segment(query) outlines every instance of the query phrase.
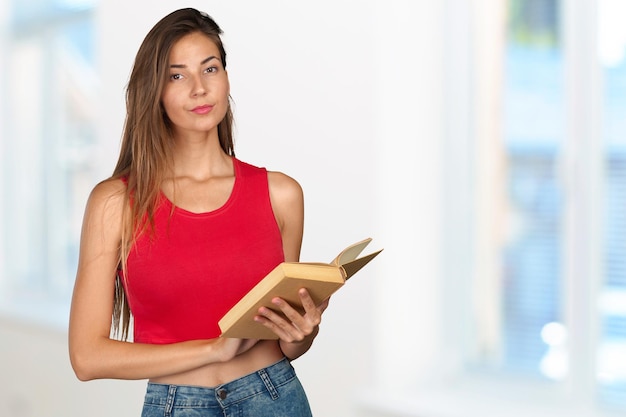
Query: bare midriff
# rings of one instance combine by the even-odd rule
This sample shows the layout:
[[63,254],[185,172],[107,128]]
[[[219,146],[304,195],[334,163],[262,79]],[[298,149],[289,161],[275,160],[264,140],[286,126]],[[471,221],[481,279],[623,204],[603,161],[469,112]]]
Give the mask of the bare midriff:
[[209,387],[215,387],[255,372],[261,369],[269,366],[281,360],[284,356],[276,340],[262,340],[245,353],[239,355],[227,362],[217,362],[186,372],[150,379],[150,382],[155,383],[173,385],[187,385]]

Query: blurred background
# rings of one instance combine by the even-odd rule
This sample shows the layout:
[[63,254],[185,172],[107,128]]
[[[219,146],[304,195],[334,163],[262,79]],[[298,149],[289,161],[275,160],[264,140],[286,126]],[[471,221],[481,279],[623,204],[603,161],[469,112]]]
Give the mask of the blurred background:
[[138,45],[155,22],[175,8],[191,6],[210,13],[223,28],[236,121],[236,152],[240,159],[294,176],[305,189],[306,219],[302,261],[330,261],[345,245],[373,236],[372,250],[385,247],[383,254],[334,296],[315,345],[308,354],[294,362],[317,416],[378,417],[468,417],[535,416],[602,417],[626,415],[626,60],[626,2],[619,0],[448,0],[190,1],[186,2],[101,0],[1,0],[0,13],[0,416],[17,417],[137,416],[141,408],[145,381],[76,381],[67,354],[67,318],[77,259],[82,212],[90,189],[113,171],[124,117],[124,89]]

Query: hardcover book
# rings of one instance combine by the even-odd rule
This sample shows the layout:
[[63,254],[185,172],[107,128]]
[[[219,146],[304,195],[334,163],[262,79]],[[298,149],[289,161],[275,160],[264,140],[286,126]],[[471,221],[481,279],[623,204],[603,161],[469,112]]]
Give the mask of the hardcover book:
[[254,321],[254,316],[258,314],[258,310],[262,306],[276,310],[271,302],[273,298],[278,297],[282,298],[295,308],[304,311],[297,291],[305,287],[317,305],[328,298],[346,283],[345,282],[379,254],[382,249],[365,256],[358,257],[372,239],[369,238],[353,244],[342,250],[331,263],[282,262],[267,275],[232,308],[223,317],[218,323],[222,332],[222,337],[244,338],[251,339],[278,339],[276,335],[264,326]]

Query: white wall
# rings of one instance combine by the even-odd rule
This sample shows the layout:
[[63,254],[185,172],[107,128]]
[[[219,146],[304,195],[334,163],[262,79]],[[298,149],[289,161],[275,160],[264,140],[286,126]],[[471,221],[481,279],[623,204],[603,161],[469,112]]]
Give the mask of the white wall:
[[[224,29],[237,128],[236,151],[240,159],[290,174],[304,186],[306,201],[306,221],[302,260],[330,260],[344,245],[368,236],[374,237],[373,249],[386,247],[382,255],[335,296],[325,315],[321,333],[311,351],[294,363],[306,388],[316,416],[383,416],[382,411],[368,411],[360,404],[364,390],[379,397],[381,404],[394,385],[402,394],[402,387],[428,378],[438,346],[438,302],[440,272],[442,92],[442,6],[432,1],[321,0],[316,2],[250,1],[191,1],[175,7],[192,6],[209,12]],[[0,404],[13,401],[12,417],[96,416],[81,407],[96,403],[104,415],[138,415],[143,382],[116,381],[77,383],[68,367],[64,335],[7,321],[0,328]],[[124,115],[123,91],[138,44],[156,20],[172,10],[172,3],[161,0],[146,2],[102,0],[98,20],[102,30],[100,68],[103,79],[101,107],[102,177],[113,169]],[[40,408],[40,398],[28,398],[28,392],[46,393],[46,408]],[[8,378],[5,369],[14,370],[19,378]],[[64,408],[65,401],[73,403],[71,409]]]

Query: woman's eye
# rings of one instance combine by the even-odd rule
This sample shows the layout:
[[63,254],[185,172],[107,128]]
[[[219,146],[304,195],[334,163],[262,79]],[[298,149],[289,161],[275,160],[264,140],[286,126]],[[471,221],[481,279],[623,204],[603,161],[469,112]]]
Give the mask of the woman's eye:
[[182,79],[184,77],[180,74],[172,74],[171,76],[170,74],[170,79],[173,81]]
[[207,73],[216,73],[218,70],[219,69],[215,66],[211,66],[213,67],[209,67],[204,71]]

